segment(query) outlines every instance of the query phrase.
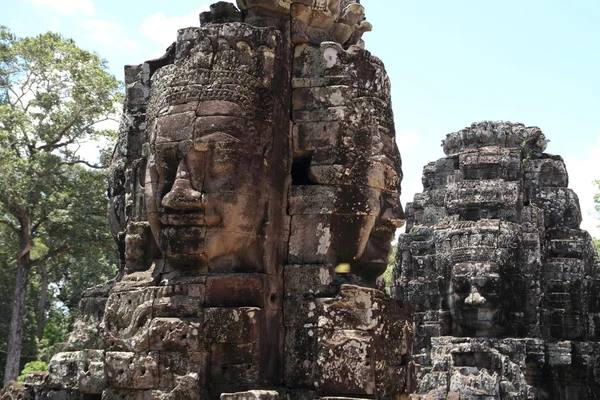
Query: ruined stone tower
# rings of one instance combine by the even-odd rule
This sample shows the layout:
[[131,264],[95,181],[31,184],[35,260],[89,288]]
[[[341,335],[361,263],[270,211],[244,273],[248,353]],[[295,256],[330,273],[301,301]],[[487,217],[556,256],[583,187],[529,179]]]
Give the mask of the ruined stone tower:
[[421,367],[416,399],[594,399],[600,397],[599,287],[597,256],[590,235],[580,229],[581,215],[577,196],[568,186],[568,175],[562,158],[544,153],[547,141],[539,128],[499,121],[477,123],[458,132],[449,134],[443,144],[446,157],[425,166],[423,176],[423,190],[407,207],[407,233],[401,237],[394,274],[394,296],[414,305],[416,328],[413,349],[416,361]]
[[362,34],[371,29],[359,1],[238,0],[238,8],[222,1],[200,16],[201,26],[178,30],[177,40],[162,58],[126,68],[127,97],[119,137],[110,172],[110,223],[121,253],[121,270],[115,282],[87,291],[71,338],[52,359],[46,383],[31,389],[28,396],[40,399],[169,399],[272,398],[308,399],[335,396],[405,399],[413,384],[414,366],[410,357],[411,324],[408,309],[376,288],[378,278],[385,269],[394,230],[404,222],[399,199],[402,163],[395,142],[389,82],[382,63],[363,48]]

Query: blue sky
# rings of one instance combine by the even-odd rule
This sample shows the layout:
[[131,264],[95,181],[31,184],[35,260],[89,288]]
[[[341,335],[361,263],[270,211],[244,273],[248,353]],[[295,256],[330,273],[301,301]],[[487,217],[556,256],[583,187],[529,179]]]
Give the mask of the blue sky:
[[[499,0],[363,0],[368,20],[374,24],[374,31],[364,36],[368,49],[384,61],[393,84],[393,102],[398,140],[404,163],[403,204],[411,200],[415,192],[419,191],[422,166],[443,156],[440,144],[445,135],[481,120],[507,120],[540,127],[551,141],[546,151],[564,156],[569,171],[571,186],[579,195],[584,215],[583,227],[599,238],[598,221],[593,219],[592,198],[594,191],[592,180],[600,178],[600,28],[600,3],[596,0]],[[111,71],[121,80],[123,64],[135,64],[159,55],[175,38],[177,28],[198,25],[198,13],[207,8],[211,1],[177,0],[169,3],[156,0],[16,0],[0,15],[0,23],[8,26],[19,36],[35,35],[52,29],[74,39],[80,46],[97,52],[108,60]]]

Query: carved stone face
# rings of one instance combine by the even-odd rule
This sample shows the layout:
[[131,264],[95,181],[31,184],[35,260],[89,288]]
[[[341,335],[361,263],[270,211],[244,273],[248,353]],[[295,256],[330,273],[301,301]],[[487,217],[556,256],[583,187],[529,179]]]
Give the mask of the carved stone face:
[[453,321],[461,328],[462,333],[477,336],[496,336],[505,329],[505,309],[502,299],[502,282],[498,265],[494,262],[465,262],[456,264],[452,267],[451,280],[448,292],[448,300]]
[[150,225],[157,241],[168,262],[176,269],[191,269],[209,272],[214,271],[250,271],[259,267],[262,261],[261,243],[262,229],[267,220],[267,214],[269,191],[268,168],[265,156],[269,149],[273,126],[267,122],[236,117],[240,114],[240,107],[236,104],[224,101],[211,100],[185,106],[195,110],[159,117],[150,128],[151,144],[146,176],[145,195]]

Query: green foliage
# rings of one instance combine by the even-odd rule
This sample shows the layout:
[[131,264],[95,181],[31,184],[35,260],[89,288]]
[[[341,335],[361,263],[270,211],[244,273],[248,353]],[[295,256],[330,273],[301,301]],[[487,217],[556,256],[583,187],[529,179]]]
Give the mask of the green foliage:
[[[54,344],[65,339],[82,291],[111,277],[115,270],[114,244],[106,223],[106,149],[98,164],[82,158],[80,151],[83,144],[100,140],[110,143],[117,136],[115,131],[97,128],[99,123],[113,119],[122,99],[119,82],[107,72],[106,62],[97,55],[77,47],[73,41],[54,33],[46,33],[34,37],[18,38],[5,27],[0,25],[0,278],[6,283],[0,297],[7,304],[12,304],[15,272],[19,268],[26,268],[30,274],[27,286],[26,309],[22,312],[25,323],[23,346],[34,344],[21,352],[24,357],[38,356],[34,337],[35,331],[35,314],[42,315],[44,337],[38,342],[43,353],[50,352]],[[0,312],[0,343],[6,343],[11,310],[6,308]],[[5,364],[6,344],[0,344],[0,364]],[[49,290],[46,302],[41,296],[45,287]],[[0,368],[1,378],[5,368]],[[41,301],[42,309],[36,308]]]
[[[597,180],[593,182],[597,187],[597,191],[595,195],[594,196],[594,205],[597,212],[598,213],[597,218],[600,219],[600,180]],[[596,238],[594,238],[594,243],[598,252],[600,258],[600,239]]]
[[25,379],[28,374],[34,372],[42,372],[48,370],[48,365],[46,362],[37,360],[26,363],[18,378],[17,382],[21,384],[25,384]]
[[598,213],[600,213],[600,180],[597,180],[593,182],[597,187],[597,192],[594,196],[594,202],[595,208]]
[[392,250],[388,258],[388,265],[386,270],[382,276],[385,284],[385,288],[387,295],[391,294],[391,286],[393,278],[393,271],[395,264],[396,260],[397,248],[397,243],[392,245]]

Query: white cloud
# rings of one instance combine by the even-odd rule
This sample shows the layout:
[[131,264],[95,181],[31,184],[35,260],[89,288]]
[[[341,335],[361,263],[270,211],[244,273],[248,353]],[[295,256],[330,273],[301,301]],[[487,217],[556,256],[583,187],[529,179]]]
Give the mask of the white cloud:
[[27,0],[25,1],[35,5],[40,6],[48,7],[54,9],[63,15],[70,15],[80,13],[82,14],[93,15],[95,14],[95,8],[93,2],[90,0]]
[[112,48],[123,49],[132,49],[137,48],[137,44],[129,39],[125,39],[126,35],[125,28],[117,23],[104,20],[95,19],[93,20],[87,20],[83,21],[83,26],[87,33],[87,37],[99,44],[112,46]]
[[209,6],[206,5],[186,15],[179,17],[170,17],[162,12],[149,15],[142,23],[139,29],[140,33],[166,48],[176,40],[176,34],[178,29],[194,26],[199,26],[199,13],[209,10]]
[[595,147],[591,148],[583,158],[566,158],[565,161],[569,174],[570,186],[577,194],[579,198],[583,217],[582,229],[588,230],[593,237],[600,238],[600,230],[598,226],[600,222],[597,218],[597,213],[594,208],[593,197],[598,189],[592,182],[595,180],[600,180],[600,171],[598,167],[600,164],[600,136],[598,136]]

